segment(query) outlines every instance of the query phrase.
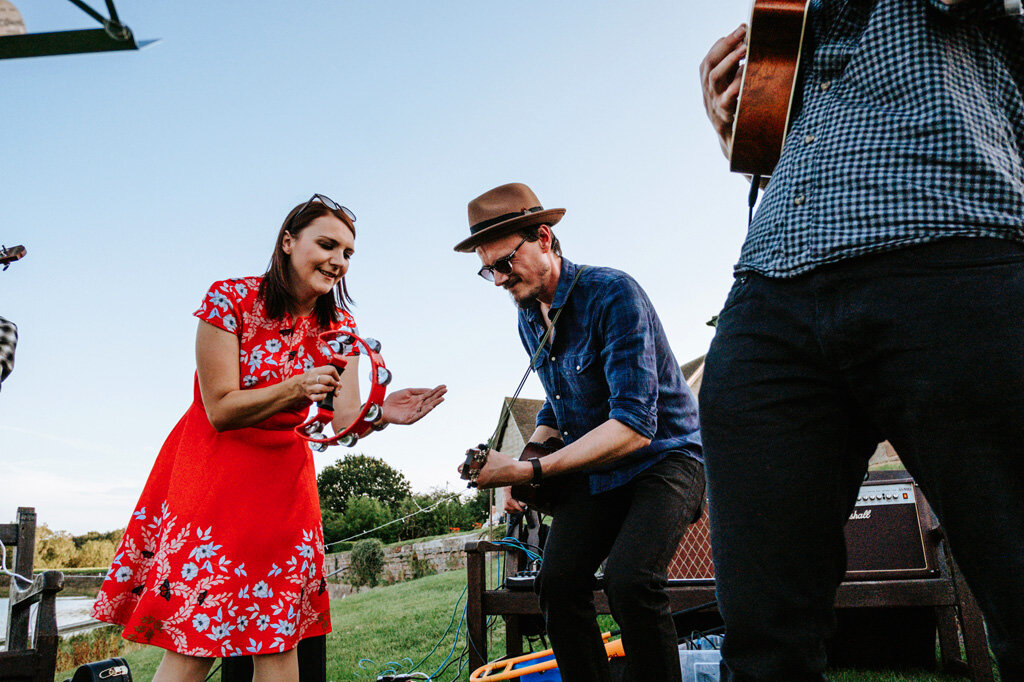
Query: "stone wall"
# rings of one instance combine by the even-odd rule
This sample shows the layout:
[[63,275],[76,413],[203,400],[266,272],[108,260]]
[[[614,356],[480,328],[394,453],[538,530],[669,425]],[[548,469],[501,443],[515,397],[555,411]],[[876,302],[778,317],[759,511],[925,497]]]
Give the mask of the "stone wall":
[[[385,546],[385,563],[381,583],[390,584],[428,575],[465,568],[465,542],[480,538],[480,533],[470,533],[456,536],[448,536],[422,542],[391,546]],[[341,569],[332,579],[339,580],[347,584],[341,589],[332,589],[332,596],[349,592],[347,588],[350,560],[350,551],[341,553],[329,554],[325,557],[325,567],[328,574]]]

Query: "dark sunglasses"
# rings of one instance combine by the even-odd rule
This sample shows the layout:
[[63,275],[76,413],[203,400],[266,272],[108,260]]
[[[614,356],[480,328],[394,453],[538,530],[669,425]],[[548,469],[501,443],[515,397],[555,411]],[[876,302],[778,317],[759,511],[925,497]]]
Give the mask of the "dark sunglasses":
[[505,275],[511,274],[513,270],[512,260],[518,250],[529,238],[525,237],[508,255],[498,259],[491,265],[486,265],[480,268],[477,274],[488,282],[495,282],[495,272]]
[[318,193],[314,193],[312,197],[293,215],[292,222],[315,202],[321,203],[333,211],[339,211],[345,215],[353,224],[356,222],[356,217],[352,211],[346,207],[339,204],[325,195]]

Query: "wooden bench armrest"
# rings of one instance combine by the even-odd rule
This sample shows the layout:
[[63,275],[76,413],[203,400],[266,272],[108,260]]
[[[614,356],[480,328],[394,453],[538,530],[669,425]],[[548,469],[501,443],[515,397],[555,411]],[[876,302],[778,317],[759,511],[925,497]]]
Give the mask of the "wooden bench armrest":
[[504,551],[510,549],[504,546],[485,540],[470,540],[465,543],[464,551],[468,553],[486,554],[488,552]]
[[64,576],[61,571],[49,570],[35,576],[32,585],[25,589],[19,589],[17,586],[24,583],[18,579],[12,577],[9,602],[10,608],[35,603],[48,593],[56,594],[64,588]]

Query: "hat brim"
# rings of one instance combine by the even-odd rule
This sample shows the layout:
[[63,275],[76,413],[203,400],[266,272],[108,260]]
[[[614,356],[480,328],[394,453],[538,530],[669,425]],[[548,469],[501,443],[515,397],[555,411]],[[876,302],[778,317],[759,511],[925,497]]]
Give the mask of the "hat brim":
[[565,213],[565,208],[555,208],[517,216],[488,227],[474,234],[455,245],[455,252],[472,253],[479,244],[491,241],[521,229],[543,224],[554,225],[559,222]]

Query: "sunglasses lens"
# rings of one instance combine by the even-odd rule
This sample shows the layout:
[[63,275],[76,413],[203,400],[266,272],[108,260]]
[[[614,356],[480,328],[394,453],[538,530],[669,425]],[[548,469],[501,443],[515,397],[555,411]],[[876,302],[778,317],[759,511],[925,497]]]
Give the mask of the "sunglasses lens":
[[484,279],[489,282],[494,282],[494,273],[492,269],[485,266],[478,271],[478,275]]
[[313,199],[319,200],[319,201],[332,210],[341,210],[341,206],[327,196],[318,193],[313,195]]
[[356,217],[352,211],[346,207],[340,206],[334,210],[340,210],[345,215],[349,218],[352,223],[356,222]]

